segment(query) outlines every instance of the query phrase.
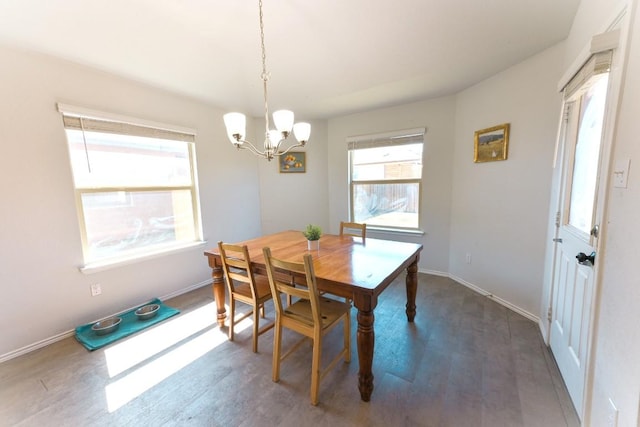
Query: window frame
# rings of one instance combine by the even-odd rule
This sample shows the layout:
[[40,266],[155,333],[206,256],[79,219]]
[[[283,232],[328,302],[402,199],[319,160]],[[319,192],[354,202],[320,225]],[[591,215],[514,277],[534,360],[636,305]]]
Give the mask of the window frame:
[[[106,122],[112,122],[125,128],[130,127],[134,129],[133,133],[121,132],[111,132],[100,130],[91,130],[92,132],[107,133],[113,133],[135,137],[144,136],[148,137],[172,140],[186,144],[189,166],[189,175],[190,185],[181,184],[155,185],[131,185],[103,186],[80,185],[76,182],[73,164],[69,163],[73,177],[73,188],[82,247],[84,265],[79,268],[82,272],[88,273],[103,269],[113,265],[127,264],[137,260],[160,256],[179,251],[204,244],[197,176],[197,167],[195,147],[195,131],[188,129],[142,120],[70,106],[63,104],[58,104],[58,110],[62,114],[64,131],[79,129],[67,125],[66,120],[77,118]],[[112,255],[96,257],[91,256],[87,226],[87,218],[83,202],[83,196],[90,194],[96,194],[113,192],[138,193],[155,193],[181,191],[187,190],[191,199],[191,212],[193,224],[194,239],[187,241],[171,241],[165,244],[147,245]],[[142,135],[137,133],[140,127],[150,130],[148,135]],[[179,135],[175,138],[167,137],[167,135]],[[70,140],[65,136],[69,149]]]
[[[359,185],[416,184],[418,185],[417,195],[418,199],[417,203],[418,209],[417,215],[418,223],[416,227],[406,227],[394,225],[378,225],[367,223],[367,229],[383,231],[388,231],[406,233],[422,233],[422,184],[424,169],[424,152],[426,128],[409,129],[377,134],[362,135],[347,138],[348,148],[348,175],[349,197],[348,203],[349,207],[349,220],[355,222],[355,189]],[[353,174],[354,170],[353,163],[353,152],[359,149],[405,145],[419,142],[422,144],[422,152],[420,178],[408,179],[409,178],[374,180],[353,180]],[[406,139],[419,137],[421,141],[406,142]]]

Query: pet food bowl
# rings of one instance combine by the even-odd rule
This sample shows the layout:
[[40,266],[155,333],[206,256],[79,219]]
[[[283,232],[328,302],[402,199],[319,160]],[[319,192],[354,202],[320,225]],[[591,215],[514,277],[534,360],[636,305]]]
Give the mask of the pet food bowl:
[[92,326],[92,330],[96,332],[97,335],[106,335],[111,333],[118,329],[122,319],[119,317],[114,317],[106,319],[97,322]]
[[157,314],[160,307],[159,304],[151,304],[138,308],[135,312],[136,317],[137,315],[138,320],[147,320],[154,317]]

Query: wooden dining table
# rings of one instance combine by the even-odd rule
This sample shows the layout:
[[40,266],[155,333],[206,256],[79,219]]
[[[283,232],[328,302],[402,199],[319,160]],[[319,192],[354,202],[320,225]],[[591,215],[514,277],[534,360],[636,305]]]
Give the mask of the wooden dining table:
[[[262,249],[269,246],[274,257],[289,261],[302,262],[304,254],[311,252],[319,290],[335,295],[352,299],[357,311],[357,347],[359,366],[358,383],[362,401],[369,401],[374,388],[373,382],[374,378],[372,370],[374,351],[374,311],[380,294],[406,269],[406,290],[407,300],[405,310],[408,322],[413,322],[416,314],[417,270],[422,245],[418,244],[368,238],[364,241],[359,237],[324,234],[320,240],[319,249],[308,250],[307,242],[300,231],[290,230],[235,243],[242,245],[247,245],[254,274],[267,274]],[[225,287],[220,256],[217,247],[204,252],[212,269],[213,291],[217,307],[217,322],[222,326],[226,320],[225,297]]]

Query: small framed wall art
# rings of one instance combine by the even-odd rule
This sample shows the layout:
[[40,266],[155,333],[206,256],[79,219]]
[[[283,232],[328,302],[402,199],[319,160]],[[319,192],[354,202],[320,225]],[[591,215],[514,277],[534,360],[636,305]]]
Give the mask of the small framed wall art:
[[279,169],[280,173],[302,173],[306,172],[306,152],[291,152],[279,157]]
[[476,131],[474,137],[474,162],[487,162],[507,159],[508,151],[509,131],[510,123],[503,124]]

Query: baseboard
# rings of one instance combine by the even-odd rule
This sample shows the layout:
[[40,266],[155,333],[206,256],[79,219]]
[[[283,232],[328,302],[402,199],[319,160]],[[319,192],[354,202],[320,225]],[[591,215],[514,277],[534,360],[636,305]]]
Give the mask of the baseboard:
[[[418,272],[420,273],[443,277],[447,277],[480,294],[521,315],[537,323],[540,327],[542,332],[543,326],[541,320],[539,317],[513,304],[508,301],[496,296],[485,290],[469,282],[450,273],[433,270],[423,269],[419,269]],[[543,331],[543,337],[547,336]]]
[[489,292],[469,282],[449,273],[448,277],[464,286],[469,288],[482,295],[527,318],[540,325],[540,318],[537,316],[515,305],[508,301],[496,296]]
[[200,288],[204,286],[211,285],[212,283],[212,279],[207,279],[209,280],[206,280],[190,286],[186,288],[181,289],[160,297],[159,298],[163,301],[170,299],[189,292]]
[[438,276],[445,277],[450,277],[450,274],[446,272],[437,271],[433,270],[423,270],[419,269],[418,272],[421,273]]
[[54,343],[70,337],[75,334],[75,330],[70,330],[37,342],[24,347],[2,355],[0,355],[0,363],[2,363],[9,360],[31,352]]
[[543,340],[546,346],[550,346],[549,339],[549,330],[544,323],[542,319],[539,319],[538,324]]
[[[0,363],[4,362],[36,350],[75,335],[75,328],[72,330],[66,331],[56,335],[18,349],[2,355],[0,355]],[[172,298],[194,290],[212,283],[211,279],[204,281],[159,297],[163,301],[167,300]],[[134,306],[117,313],[111,314],[114,316],[128,311],[140,305],[140,304]],[[94,321],[100,320],[99,318]]]

